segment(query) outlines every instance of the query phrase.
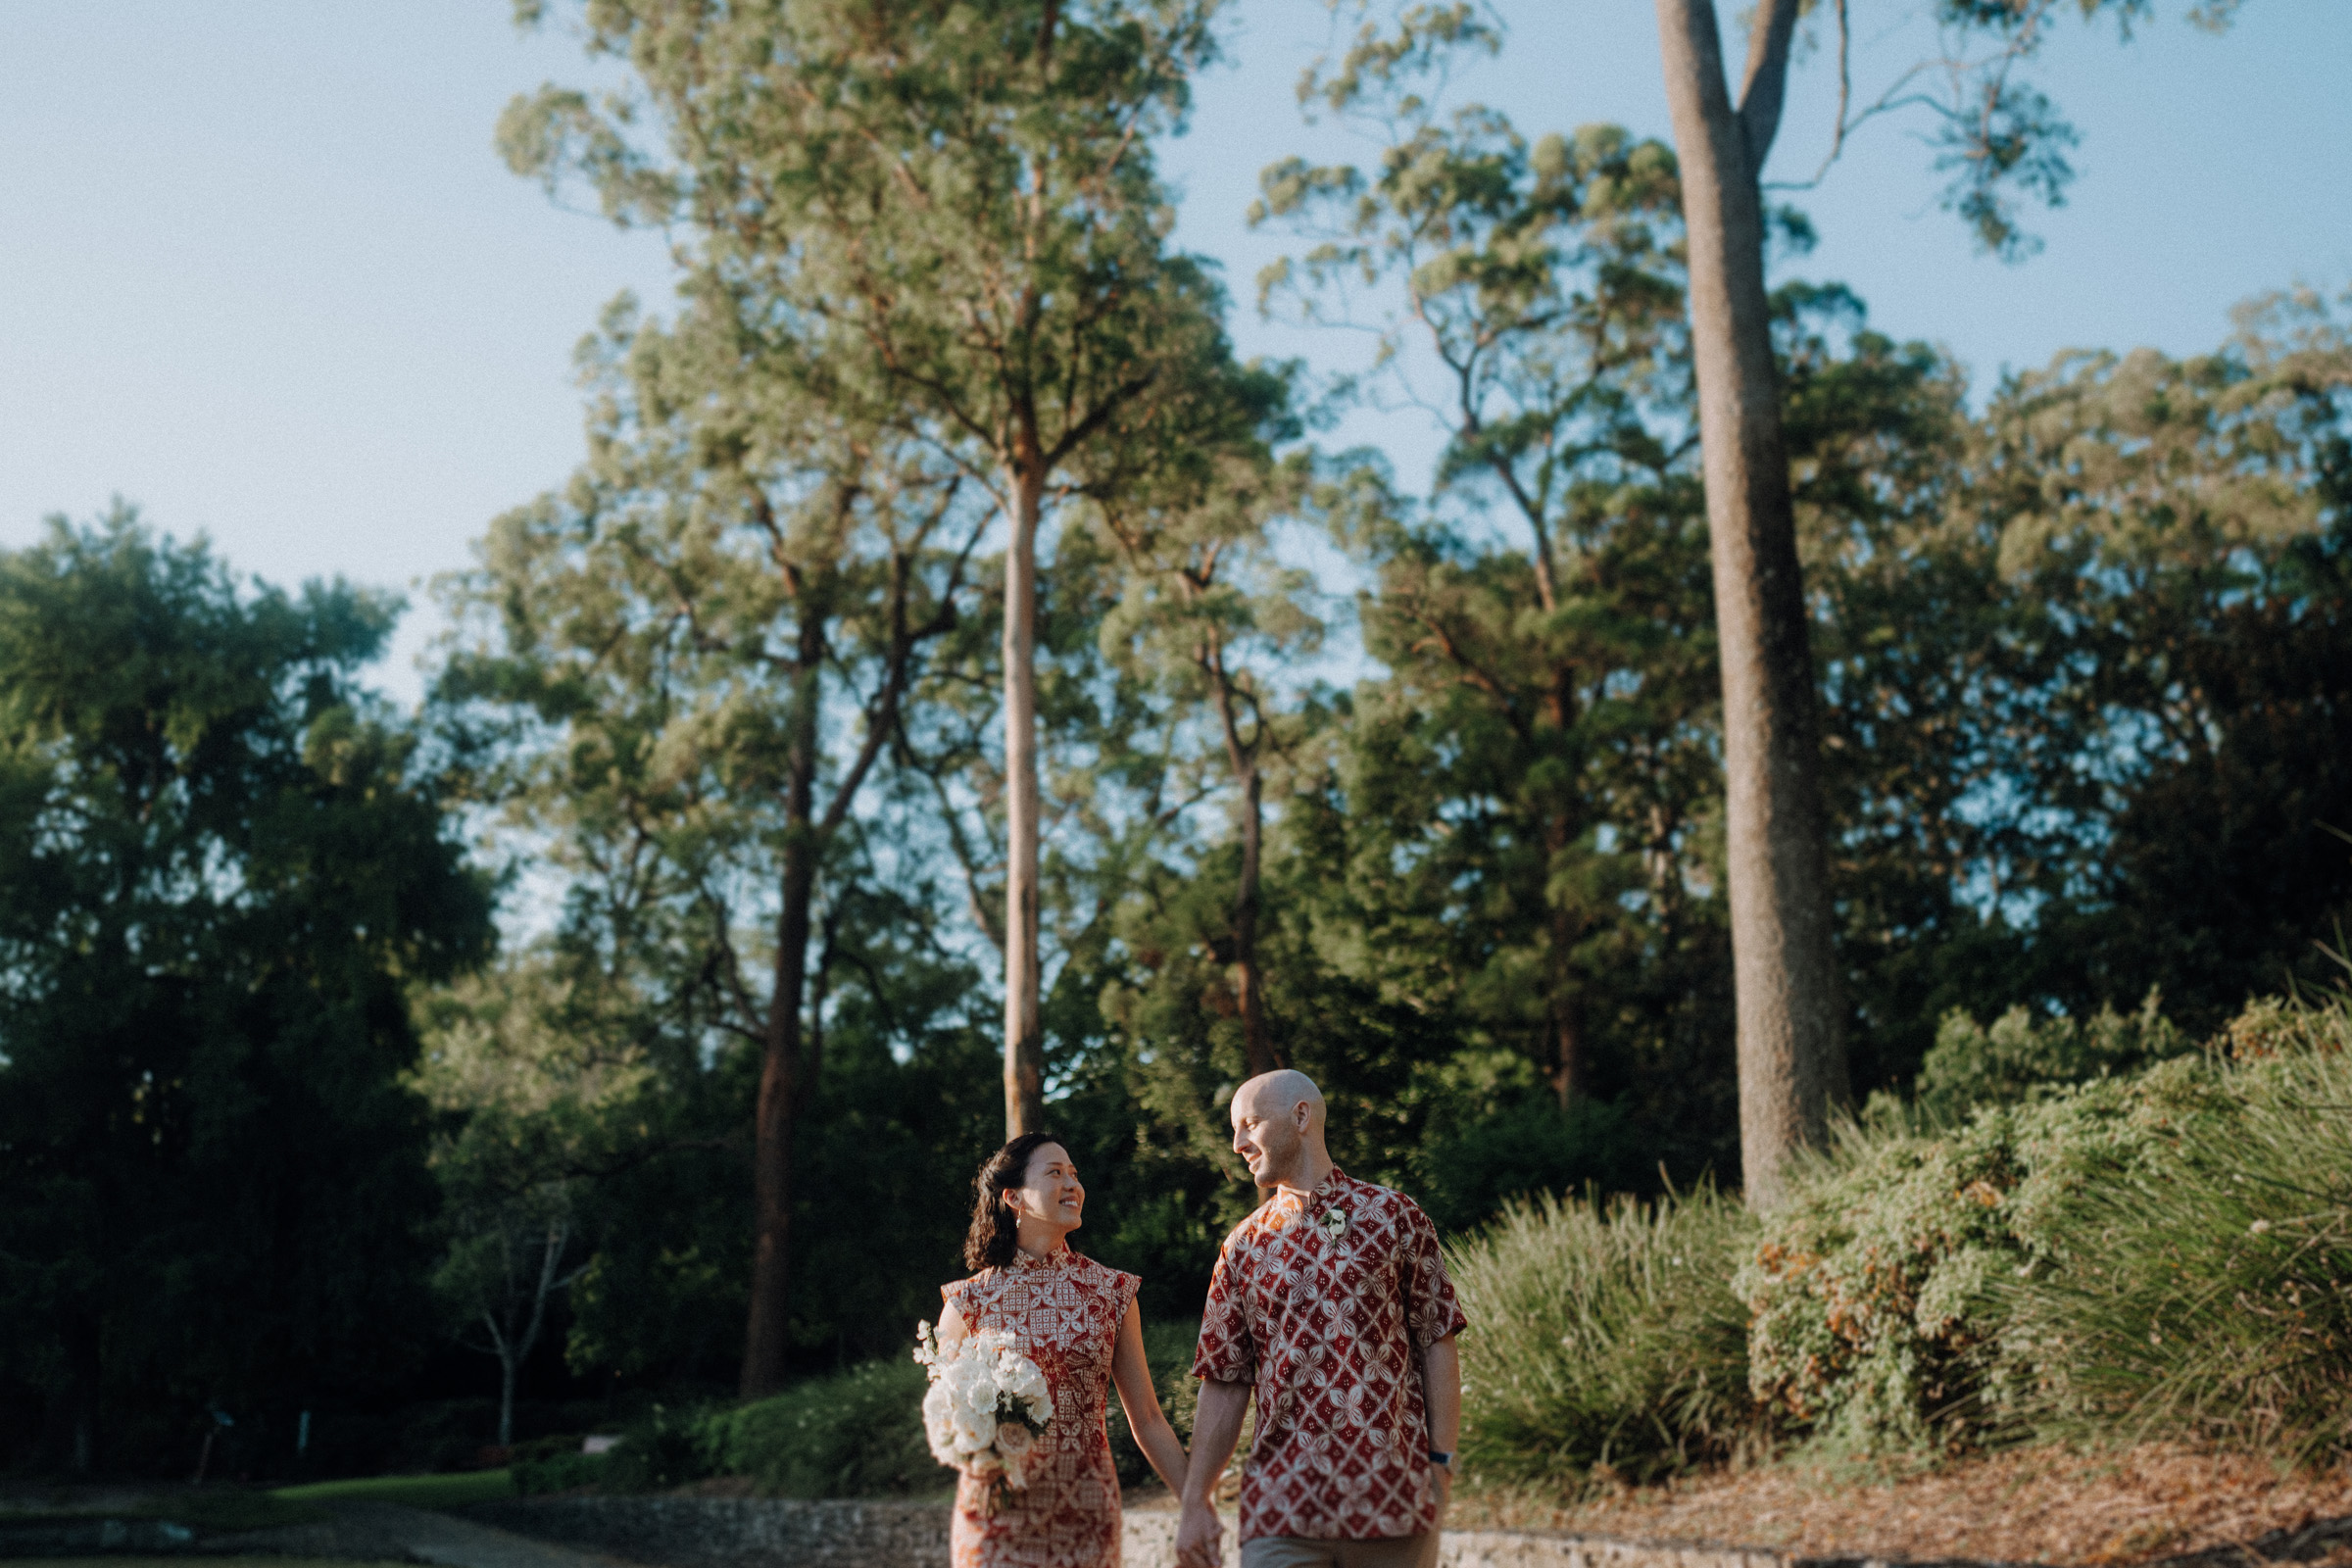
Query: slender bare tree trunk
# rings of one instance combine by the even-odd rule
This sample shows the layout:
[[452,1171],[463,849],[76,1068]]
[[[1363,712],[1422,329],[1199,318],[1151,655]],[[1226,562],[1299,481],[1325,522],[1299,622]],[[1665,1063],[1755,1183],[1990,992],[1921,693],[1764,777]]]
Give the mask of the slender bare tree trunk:
[[502,1448],[511,1447],[513,1441],[513,1415],[519,1369],[519,1356],[501,1345],[501,1390],[497,1444]]
[[1735,109],[1726,86],[1713,0],[1657,0],[1666,86],[1680,165],[1689,248],[1690,300],[1724,695],[1728,869],[1735,965],[1743,1181],[1749,1204],[1766,1208],[1782,1197],[1791,1152],[1822,1135],[1828,1111],[1848,1090],[1832,931],[1812,666],[1763,270],[1764,221],[1759,175],[1778,122],[1797,0],[1764,0],[1755,16],[1741,103]]
[[[1583,1090],[1586,1073],[1583,1015],[1571,968],[1571,954],[1582,933],[1582,922],[1574,911],[1551,902],[1548,913],[1551,984],[1545,1022],[1547,1054],[1546,1080],[1560,1108],[1564,1113]],[[1565,816],[1554,815],[1546,827],[1546,871],[1557,862],[1572,841],[1574,823]]]
[[1004,631],[1005,791],[1008,852],[1004,924],[1006,978],[1004,1078],[1006,1139],[1044,1128],[1040,941],[1039,937],[1039,779],[1036,747],[1035,621],[1036,606],[1036,539],[1042,509],[1045,475],[1043,462],[1031,461],[1015,467],[1013,535],[1007,552]]
[[802,689],[795,697],[794,734],[786,783],[788,821],[783,857],[776,947],[755,1124],[755,1242],[746,1342],[738,1393],[745,1399],[768,1396],[783,1387],[787,1344],[792,1160],[801,1084],[803,1017],[817,849],[811,820],[816,760],[818,654],[809,644],[818,619],[804,611]]
[[1258,958],[1257,931],[1260,902],[1262,824],[1262,779],[1253,759],[1245,764],[1236,763],[1242,790],[1241,815],[1242,862],[1233,914],[1234,969],[1250,1074],[1255,1076],[1288,1065],[1272,1042],[1264,1006],[1262,970]]

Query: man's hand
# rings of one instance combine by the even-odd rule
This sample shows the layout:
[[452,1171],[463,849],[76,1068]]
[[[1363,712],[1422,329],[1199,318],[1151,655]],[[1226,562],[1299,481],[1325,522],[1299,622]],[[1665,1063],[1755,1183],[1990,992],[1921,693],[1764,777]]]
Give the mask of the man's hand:
[[1189,1498],[1183,1503],[1177,1537],[1177,1568],[1222,1568],[1222,1525],[1211,1504],[1198,1498]]
[[1453,1474],[1450,1465],[1438,1465],[1433,1463],[1430,1467],[1431,1483],[1438,1508],[1442,1513],[1449,1504]]

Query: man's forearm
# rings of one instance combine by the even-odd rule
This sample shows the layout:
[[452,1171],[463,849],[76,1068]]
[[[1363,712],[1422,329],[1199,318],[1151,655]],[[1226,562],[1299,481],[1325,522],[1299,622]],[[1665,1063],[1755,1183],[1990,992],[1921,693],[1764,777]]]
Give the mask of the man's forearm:
[[1210,1502],[1216,1485],[1234,1451],[1250,1396],[1250,1384],[1203,1380],[1200,1386],[1183,1495],[1187,1501]]
[[1458,1444],[1461,1408],[1460,1363],[1456,1340],[1451,1335],[1428,1347],[1422,1353],[1425,1406],[1432,1448],[1451,1453]]

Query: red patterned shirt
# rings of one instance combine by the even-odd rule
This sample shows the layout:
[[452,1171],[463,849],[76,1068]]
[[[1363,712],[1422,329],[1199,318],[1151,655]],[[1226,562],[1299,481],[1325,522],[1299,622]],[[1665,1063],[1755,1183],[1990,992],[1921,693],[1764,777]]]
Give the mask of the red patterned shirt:
[[1440,1257],[1436,1229],[1418,1206],[1397,1192],[1352,1179],[1336,1169],[1311,1195],[1280,1189],[1227,1237],[1214,1272],[1193,1371],[1196,1378],[1253,1383],[1258,1426],[1243,1477],[1240,1539],[1270,1537],[1367,1540],[1427,1534],[1437,1528],[1438,1503],[1430,1473],[1420,1352],[1467,1325]]

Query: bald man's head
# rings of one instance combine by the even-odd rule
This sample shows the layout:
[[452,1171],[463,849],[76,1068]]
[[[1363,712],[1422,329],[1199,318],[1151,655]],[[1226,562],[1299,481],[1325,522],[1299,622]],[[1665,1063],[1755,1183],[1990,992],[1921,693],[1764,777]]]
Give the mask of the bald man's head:
[[1245,1159],[1256,1184],[1263,1189],[1285,1184],[1311,1188],[1327,1173],[1331,1162],[1325,1150],[1325,1102],[1319,1090],[1309,1077],[1293,1069],[1282,1069],[1249,1079],[1235,1093],[1231,1105],[1235,1152]]

